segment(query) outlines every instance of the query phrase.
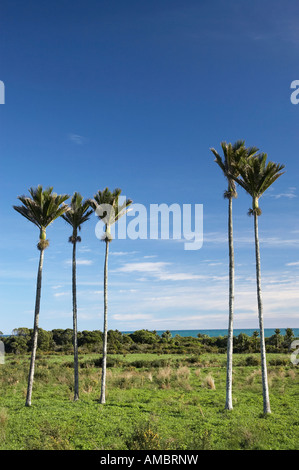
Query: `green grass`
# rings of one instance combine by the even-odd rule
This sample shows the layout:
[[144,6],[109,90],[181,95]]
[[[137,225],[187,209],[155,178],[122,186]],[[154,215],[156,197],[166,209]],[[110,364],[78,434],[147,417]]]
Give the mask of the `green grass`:
[[99,405],[101,369],[97,365],[99,355],[89,354],[80,356],[80,401],[73,402],[73,379],[72,356],[42,355],[37,360],[31,408],[25,407],[25,400],[29,362],[29,356],[7,356],[5,365],[0,365],[0,449],[33,450],[43,449],[58,450],[70,449],[121,450],[134,449],[177,450],[221,449],[297,449],[299,440],[299,409],[298,368],[291,364],[287,355],[268,354],[270,398],[272,414],[264,418],[262,412],[262,391],[259,356],[242,354],[234,355],[233,394],[234,409],[229,412],[224,410],[225,397],[226,357],[220,354],[206,354],[202,356],[141,354],[110,356],[113,367],[108,368],[107,381],[107,404]]

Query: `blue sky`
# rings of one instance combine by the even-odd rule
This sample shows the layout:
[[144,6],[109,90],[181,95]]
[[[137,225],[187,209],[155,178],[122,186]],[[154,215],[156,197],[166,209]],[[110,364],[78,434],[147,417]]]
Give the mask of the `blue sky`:
[[[0,105],[1,198],[0,265],[1,312],[0,330],[6,333],[19,326],[32,327],[38,254],[38,229],[12,209],[18,197],[34,185],[53,186],[56,192],[72,194],[77,190],[85,197],[92,197],[99,189],[121,187],[126,196],[147,207],[154,203],[203,204],[204,247],[197,251],[185,251],[181,242],[174,240],[114,240],[111,245],[109,281],[109,328],[122,330],[227,328],[228,299],[227,201],[222,198],[227,185],[213,158],[210,147],[220,150],[220,142],[241,139],[267,153],[271,160],[285,164],[286,172],[261,199],[260,226],[265,327],[299,327],[299,243],[298,190],[299,106],[291,104],[291,82],[299,78],[299,6],[297,1],[174,1],[138,1],[2,0],[0,11],[0,78],[5,84],[5,105]],[[51,244],[45,255],[40,321],[43,329],[72,328],[70,229],[61,218],[46,231]],[[251,201],[240,189],[238,199],[234,201],[234,222],[236,277],[235,328],[258,328],[255,280],[253,220],[246,215]],[[103,328],[103,277],[104,245],[95,236],[96,216],[82,227],[82,241],[78,250],[78,330]]]

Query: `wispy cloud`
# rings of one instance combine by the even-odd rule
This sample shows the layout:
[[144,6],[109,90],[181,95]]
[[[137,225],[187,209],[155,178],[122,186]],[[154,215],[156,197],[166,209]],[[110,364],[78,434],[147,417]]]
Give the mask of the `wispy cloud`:
[[295,195],[296,189],[296,187],[289,187],[286,191],[278,194],[272,193],[274,192],[268,192],[268,197],[271,197],[275,199],[285,198],[292,199],[297,197],[296,193]]
[[295,262],[292,262],[286,263],[286,266],[299,266],[299,261]]
[[91,252],[91,249],[89,247],[85,246],[82,246],[78,248],[78,250],[80,253]]
[[173,264],[168,262],[139,262],[135,263],[127,263],[115,271],[122,272],[131,273],[136,272],[141,273],[144,275],[149,275],[154,277],[159,280],[164,281],[180,281],[200,279],[205,278],[205,276],[191,273],[183,272],[171,272],[169,268],[174,266]]
[[[166,328],[183,329],[187,323],[189,328],[201,329],[209,328],[212,320],[220,328],[227,328],[228,298],[228,279],[221,276],[211,282],[208,276],[199,284],[193,285],[189,283],[176,285],[175,290],[171,284],[160,283],[158,291],[155,283],[150,283],[133,295],[130,303],[123,302],[121,297],[113,307],[118,316],[113,318],[119,322],[126,329],[135,329],[139,327],[161,329]],[[299,276],[287,273],[274,274],[265,272],[263,278],[263,290],[264,310],[266,326],[270,327],[274,325],[281,327],[286,325],[285,318],[298,319],[297,307],[299,300]],[[246,327],[258,327],[256,291],[256,280],[254,276],[249,279],[247,275],[236,278],[235,319],[237,328],[247,325]],[[122,313],[118,314],[120,306]],[[138,315],[142,315],[139,322]]]
[[85,141],[85,137],[82,136],[78,134],[73,133],[69,133],[71,134],[68,134],[68,140],[77,145],[83,145],[83,144]]
[[[77,259],[76,262],[77,265],[89,265],[93,264],[93,261],[92,260],[84,259]],[[72,260],[67,260],[66,263],[67,264],[69,265],[72,264]]]
[[[261,234],[260,239],[260,244],[263,244],[264,248],[275,247],[277,246],[282,247],[290,247],[299,245],[299,238],[284,238],[281,236],[277,236],[269,237]],[[208,232],[204,234],[204,244],[208,243],[215,244],[222,244],[228,242],[228,238],[226,233],[220,232]],[[245,245],[254,244],[254,236],[246,233],[244,235],[240,234],[234,236],[234,243],[236,244]]]
[[122,251],[114,251],[116,252],[111,251],[110,254],[110,255],[119,256],[124,256],[129,255],[136,254],[139,252],[137,251],[126,252]]
[[57,292],[53,294],[55,298],[56,297],[61,297],[65,296],[70,295],[70,292],[68,291],[66,292]]

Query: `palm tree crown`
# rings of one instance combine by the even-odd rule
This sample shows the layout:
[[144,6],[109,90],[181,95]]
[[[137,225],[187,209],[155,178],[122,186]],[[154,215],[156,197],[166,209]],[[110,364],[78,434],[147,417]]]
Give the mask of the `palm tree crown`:
[[283,173],[284,165],[275,163],[271,161],[267,162],[267,154],[261,153],[251,158],[247,159],[241,158],[239,165],[239,177],[231,175],[234,180],[238,182],[252,198],[253,202],[253,207],[249,210],[249,214],[256,212],[257,215],[261,215],[261,211],[258,205],[258,200],[263,194]]
[[53,192],[53,187],[50,187],[44,190],[42,186],[40,185],[36,188],[30,188],[29,191],[31,197],[25,196],[19,196],[18,199],[22,202],[23,206],[13,206],[15,210],[37,226],[40,230],[40,240],[46,240],[46,229],[52,222],[63,214],[68,210],[68,206],[64,203],[69,197],[69,195],[58,195]]
[[228,182],[228,190],[224,193],[224,197],[229,198],[236,198],[237,194],[234,177],[235,178],[239,176],[239,163],[242,159],[245,160],[254,155],[259,150],[255,147],[245,148],[245,141],[241,140],[237,140],[234,144],[223,142],[221,142],[221,145],[223,153],[223,157],[221,157],[217,151],[213,148],[210,149],[215,157],[215,161],[221,169]]
[[103,237],[103,241],[111,242],[112,238],[110,231],[110,227],[122,217],[128,211],[128,207],[134,202],[130,199],[125,199],[123,203],[119,205],[119,200],[121,193],[121,189],[117,188],[112,192],[106,187],[103,191],[98,191],[92,200],[89,201],[90,204],[95,211],[99,218],[105,223],[106,229],[105,233]]
[[83,198],[79,192],[75,192],[71,200],[68,211],[63,214],[62,217],[68,224],[72,226],[73,230],[73,235],[69,239],[70,243],[80,242],[82,238],[77,236],[77,231],[81,229],[81,225],[88,220],[93,211],[92,209],[88,210],[90,207],[90,201],[88,200],[83,201]]

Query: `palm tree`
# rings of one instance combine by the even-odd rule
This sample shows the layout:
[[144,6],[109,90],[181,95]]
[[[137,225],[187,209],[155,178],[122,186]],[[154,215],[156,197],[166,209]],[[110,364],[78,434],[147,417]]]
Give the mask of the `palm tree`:
[[229,253],[229,318],[228,327],[227,350],[227,366],[226,389],[226,398],[225,409],[229,410],[233,409],[232,398],[232,366],[233,344],[233,327],[234,305],[234,257],[233,234],[232,201],[232,199],[237,197],[237,194],[235,182],[231,175],[237,176],[239,175],[238,164],[241,158],[248,158],[256,153],[258,149],[254,147],[246,148],[245,145],[245,141],[238,140],[232,145],[231,143],[221,142],[223,157],[221,157],[215,149],[211,147],[211,150],[215,157],[215,161],[223,172],[228,184],[228,189],[224,192],[224,196],[228,201],[228,231]]
[[75,192],[71,200],[68,211],[62,215],[63,219],[73,228],[72,234],[69,238],[69,242],[73,244],[72,269],[72,289],[73,311],[73,336],[74,358],[74,401],[79,400],[79,384],[78,361],[78,350],[77,327],[77,306],[76,283],[76,246],[77,242],[81,242],[81,237],[77,234],[81,229],[81,225],[88,220],[93,211],[89,210],[90,204],[88,200],[83,201],[83,199],[80,193]]
[[282,170],[285,166],[269,161],[267,164],[267,154],[262,153],[249,159],[242,159],[239,163],[239,177],[233,177],[245,190],[252,198],[252,208],[250,208],[248,214],[254,216],[255,249],[256,261],[257,300],[258,304],[259,327],[260,331],[261,359],[262,374],[263,394],[263,406],[264,414],[271,414],[269,395],[267,374],[266,355],[264,332],[263,309],[261,287],[261,273],[260,254],[258,230],[258,217],[262,212],[259,206],[259,199],[270,186],[283,174]]
[[90,202],[90,203],[100,220],[104,221],[105,229],[102,239],[106,244],[104,270],[104,317],[103,340],[102,374],[100,403],[105,404],[106,374],[107,350],[108,303],[108,260],[109,244],[112,240],[111,230],[111,226],[119,220],[128,210],[129,205],[131,205],[132,200],[126,198],[122,204],[119,203],[120,193],[121,195],[121,189],[117,188],[111,193],[107,187],[103,191],[99,191]]
[[67,195],[58,195],[52,192],[54,188],[50,187],[44,190],[40,184],[38,187],[28,189],[31,197],[23,196],[17,198],[22,202],[23,206],[13,206],[14,209],[38,227],[40,231],[37,247],[40,252],[40,256],[38,269],[35,308],[33,335],[32,350],[28,382],[28,386],[26,400],[26,406],[31,406],[31,402],[33,383],[38,334],[38,327],[40,307],[41,290],[42,280],[42,272],[45,249],[49,246],[49,242],[46,238],[46,229],[52,222],[66,212],[68,208],[64,202],[70,197]]

